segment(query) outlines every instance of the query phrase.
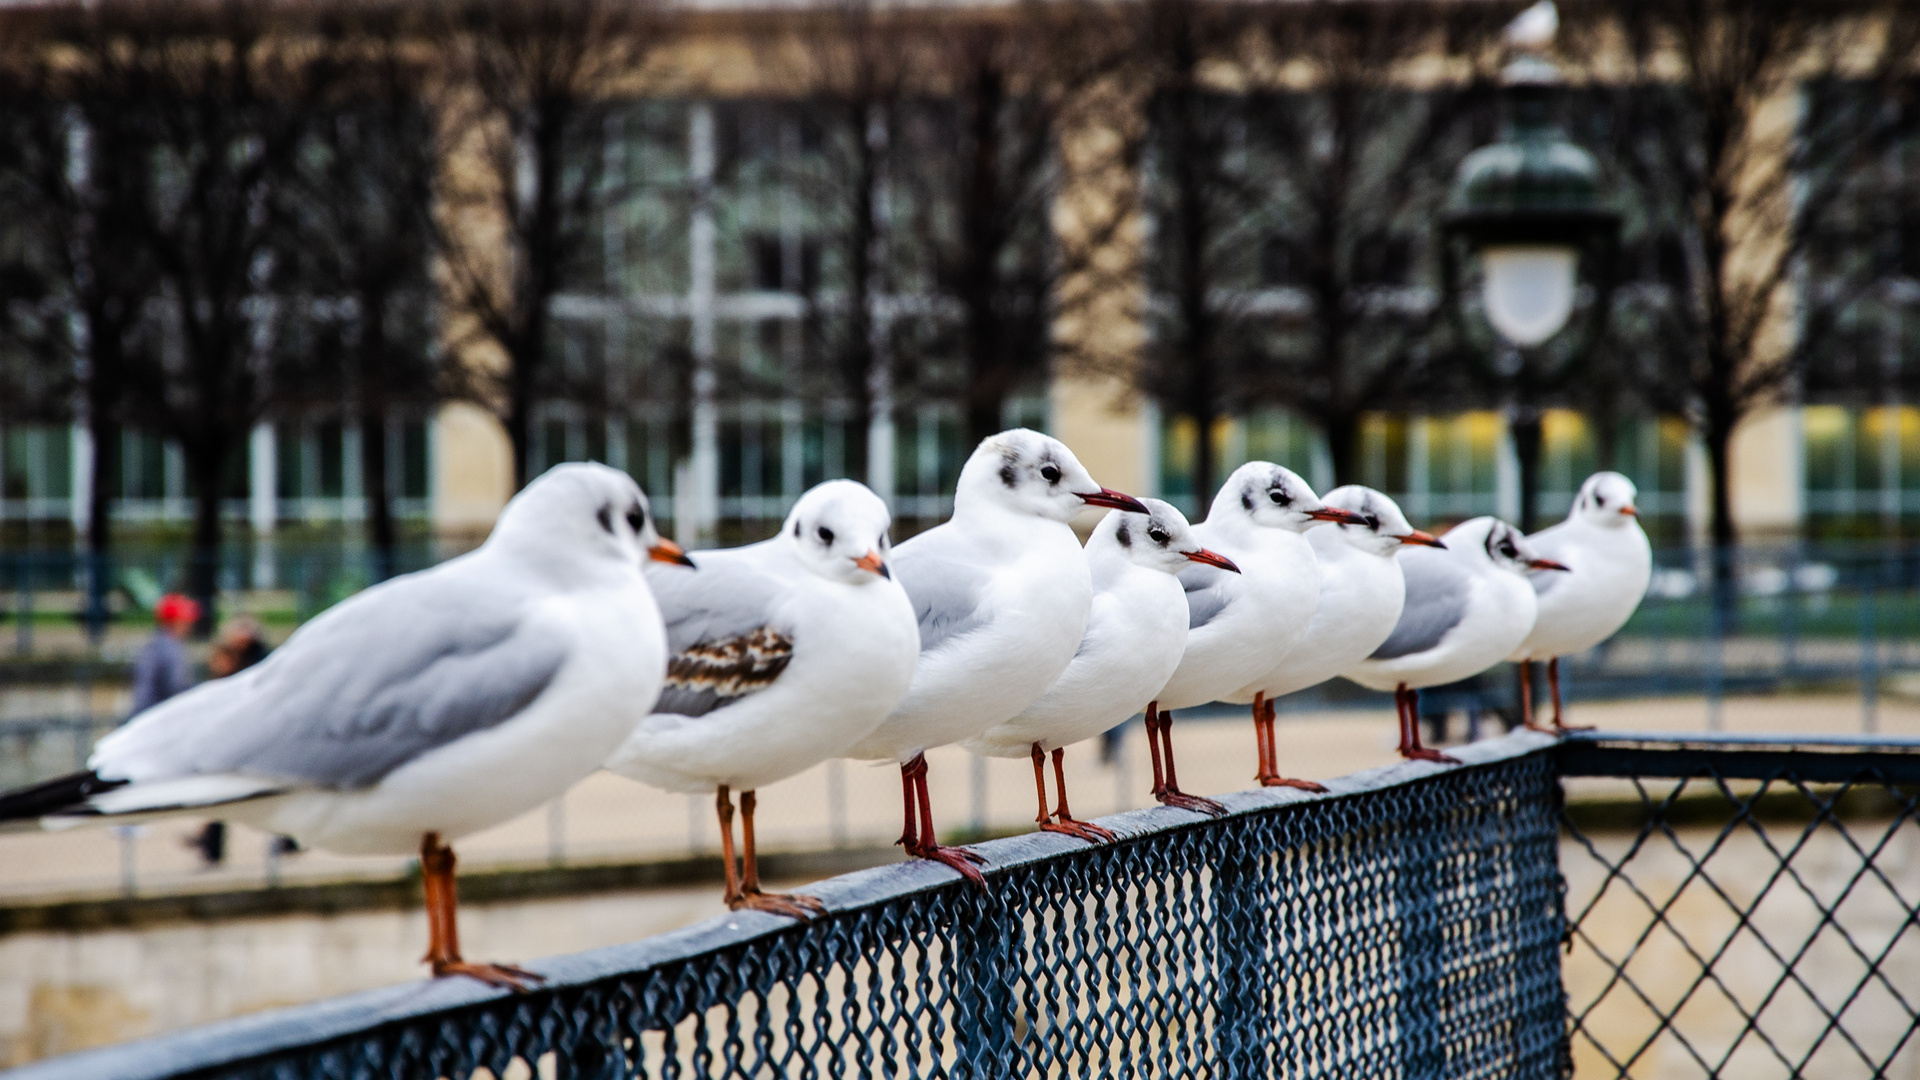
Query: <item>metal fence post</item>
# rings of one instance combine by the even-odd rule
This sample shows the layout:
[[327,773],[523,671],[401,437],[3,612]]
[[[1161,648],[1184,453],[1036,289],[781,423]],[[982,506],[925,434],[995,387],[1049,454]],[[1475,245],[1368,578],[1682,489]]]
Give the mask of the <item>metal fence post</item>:
[[1271,955],[1268,919],[1263,903],[1260,859],[1249,851],[1246,832],[1257,832],[1249,821],[1247,830],[1221,837],[1223,852],[1213,871],[1210,912],[1215,979],[1214,1016],[1215,1075],[1225,1080],[1247,1080],[1267,1076],[1268,1040],[1261,1035],[1271,1029],[1265,1020],[1266,976],[1276,959]]
[[1859,650],[1859,675],[1863,733],[1874,733],[1877,729],[1878,655],[1876,633],[1876,592],[1880,569],[1876,561],[1864,573],[1858,608]]
[[953,1021],[957,1055],[955,1075],[975,1080],[996,1080],[1011,1075],[1016,1014],[1013,990],[1012,936],[1022,928],[997,892],[964,885],[947,899],[952,918]]

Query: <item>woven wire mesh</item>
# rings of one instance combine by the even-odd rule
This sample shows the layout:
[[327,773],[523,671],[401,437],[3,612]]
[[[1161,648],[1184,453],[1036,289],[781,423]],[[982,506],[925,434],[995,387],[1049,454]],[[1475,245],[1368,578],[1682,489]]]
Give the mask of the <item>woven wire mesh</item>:
[[1916,819],[1916,758],[1909,754],[1722,749],[1615,751],[1608,761],[1581,750],[1562,760],[1571,774],[1596,773],[1621,779],[1569,783],[1562,863],[1568,884],[1569,943],[1566,961],[1572,1057],[1578,1077],[1664,1078],[1872,1077],[1914,1074],[1920,1065],[1913,1038],[1920,1011],[1920,819]]
[[[206,1031],[236,1056],[211,1062],[206,1044],[178,1038],[125,1048],[143,1075],[360,1078],[577,1077],[1545,1077],[1561,1071],[1565,1012],[1557,955],[1564,927],[1555,857],[1557,784],[1550,755],[1518,743],[1483,765],[1439,772],[1417,765],[1349,779],[1345,794],[1313,800],[1255,792],[1228,797],[1236,813],[1218,821],[1160,809],[1108,820],[1135,835],[1099,848],[1047,834],[981,845],[993,862],[984,892],[924,867],[889,867],[821,884],[834,912],[805,926],[751,913],[687,932],[697,944],[662,962],[632,963],[645,942],[568,959],[595,973],[520,996],[468,993],[464,1004],[386,1012],[383,1022],[333,1019],[332,1035],[300,1037],[301,1009],[239,1037]],[[72,1059],[67,1076],[104,1063]]]

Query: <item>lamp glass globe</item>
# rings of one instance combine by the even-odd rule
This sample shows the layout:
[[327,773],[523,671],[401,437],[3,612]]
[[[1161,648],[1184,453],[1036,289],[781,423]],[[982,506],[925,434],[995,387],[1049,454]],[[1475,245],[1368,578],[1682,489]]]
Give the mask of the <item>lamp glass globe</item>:
[[1491,245],[1482,251],[1483,280],[1482,295],[1489,320],[1501,335],[1517,346],[1531,347],[1549,340],[1567,324],[1574,304],[1577,251],[1573,247],[1558,245]]

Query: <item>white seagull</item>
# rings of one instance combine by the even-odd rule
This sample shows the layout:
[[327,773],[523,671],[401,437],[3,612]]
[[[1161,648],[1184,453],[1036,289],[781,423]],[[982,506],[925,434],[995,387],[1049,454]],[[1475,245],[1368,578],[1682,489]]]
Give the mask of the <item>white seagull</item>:
[[1100,487],[1063,442],[1027,429],[1013,429],[984,439],[962,467],[950,520],[908,540],[896,548],[891,568],[912,601],[920,633],[920,658],[907,697],[878,728],[847,752],[849,758],[898,761],[902,772],[905,826],[900,842],[911,856],[940,861],[982,885],[974,852],[938,845],[932,823],[924,750],[964,740],[1013,717],[1045,693],[1071,661],[1085,632],[1093,592],[1087,561],[1069,521],[1086,505],[1145,512],[1137,499]]
[[[1330,521],[1361,523],[1358,514],[1324,505],[1300,476],[1277,464],[1255,460],[1235,469],[1215,496],[1206,520],[1192,527],[1197,540],[1236,563],[1238,574],[1207,566],[1191,566],[1179,574],[1189,605],[1189,635],[1180,665],[1146,711],[1146,725],[1155,776],[1153,795],[1164,804],[1214,814],[1225,812],[1219,802],[1179,791],[1170,731],[1173,710],[1220,700],[1252,683],[1303,640],[1319,600],[1319,580],[1315,556],[1304,534],[1309,528]],[[1323,790],[1308,782],[1292,782],[1297,786]]]
[[1444,549],[1411,547],[1398,554],[1405,583],[1405,599],[1401,616],[1391,635],[1365,660],[1342,674],[1371,690],[1394,690],[1400,727],[1399,753],[1405,758],[1457,764],[1459,760],[1422,746],[1418,730],[1417,689],[1468,678],[1502,660],[1531,632],[1536,610],[1534,591],[1526,576],[1530,570],[1566,570],[1564,566],[1537,554],[1515,527],[1493,517],[1478,517],[1459,524],[1443,535]]
[[514,966],[464,962],[457,943],[453,840],[535,809],[593,771],[633,729],[659,692],[666,669],[666,633],[640,565],[649,557],[692,565],[678,547],[658,536],[644,495],[628,475],[601,465],[565,464],[546,472],[508,503],[487,542],[468,555],[367,589],[308,621],[262,663],[230,678],[205,683],[145,712],[98,743],[84,772],[0,797],[0,820],[38,819],[43,826],[126,821],[219,808],[219,815],[343,854],[420,854],[431,943],[426,957],[435,975],[463,974],[515,989],[538,977]]
[[1638,520],[1637,489],[1630,479],[1617,472],[1601,471],[1585,480],[1565,521],[1529,536],[1526,541],[1541,555],[1569,567],[1571,574],[1537,573],[1531,576],[1539,608],[1532,632],[1508,658],[1520,662],[1522,716],[1528,727],[1539,727],[1532,720],[1532,661],[1545,658],[1553,705],[1552,732],[1564,732],[1557,658],[1594,647],[1617,632],[1634,612],[1647,591],[1652,567],[1650,543]]
[[[918,655],[919,638],[913,606],[888,569],[890,513],[875,493],[853,480],[833,480],[814,487],[797,501],[777,536],[742,548],[701,553],[699,574],[673,574],[665,568],[649,575],[666,622],[669,653],[666,686],[652,712],[606,762],[608,770],[669,791],[714,792],[723,841],[727,904],[806,919],[821,910],[817,899],[761,892],[755,845],[756,790],[839,754],[875,728],[907,694]],[[742,866],[736,878],[730,790],[742,790]]]
[[[1144,709],[1180,664],[1188,631],[1188,607],[1177,574],[1195,562],[1237,572],[1231,560],[1200,545],[1183,514],[1161,500],[1141,499],[1148,513],[1115,512],[1107,515],[1093,530],[1085,549],[1094,591],[1086,631],[1071,662],[1043,696],[1016,716],[961,744],[974,752],[995,757],[1032,757],[1040,827],[1097,842],[1113,840],[1112,832],[1072,817],[1063,770],[1063,748],[1108,730]],[[1043,763],[1046,751],[1051,751],[1057,794],[1057,809],[1048,811]]]
[[1265,676],[1224,700],[1253,704],[1260,769],[1256,778],[1264,785],[1306,786],[1279,775],[1274,731],[1275,699],[1331,679],[1369,657],[1393,632],[1403,609],[1404,581],[1399,561],[1394,556],[1405,545],[1446,546],[1433,535],[1413,528],[1390,497],[1365,486],[1349,485],[1334,489],[1322,498],[1326,506],[1355,513],[1364,520],[1360,523],[1337,523],[1305,534],[1317,560],[1320,594],[1304,637]]

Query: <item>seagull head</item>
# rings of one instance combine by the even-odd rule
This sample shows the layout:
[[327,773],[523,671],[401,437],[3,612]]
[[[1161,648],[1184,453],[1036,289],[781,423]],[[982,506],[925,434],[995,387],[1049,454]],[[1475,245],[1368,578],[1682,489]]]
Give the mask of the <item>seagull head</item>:
[[1388,558],[1405,545],[1420,545],[1443,549],[1447,546],[1433,535],[1413,528],[1395,502],[1383,493],[1362,485],[1347,485],[1328,492],[1322,500],[1327,507],[1349,511],[1364,519],[1359,523],[1337,522],[1334,527],[1345,541],[1359,550]]
[[1636,504],[1637,488],[1631,480],[1618,472],[1602,471],[1594,474],[1585,481],[1575,499],[1569,518],[1606,528],[1623,528],[1634,522],[1639,514]]
[[1240,568],[1225,556],[1204,548],[1193,534],[1189,522],[1177,508],[1161,500],[1148,498],[1141,501],[1147,512],[1116,512],[1103,519],[1089,538],[1088,548],[1112,548],[1129,562],[1176,575],[1196,562],[1237,573]]
[[820,483],[801,496],[783,524],[782,535],[808,569],[830,580],[859,585],[891,578],[889,532],[892,518],[884,502],[871,490],[857,481],[841,479]]
[[964,465],[956,488],[955,509],[956,517],[975,505],[992,505],[1008,511],[1066,522],[1089,505],[1143,512],[1145,508],[1133,497],[1099,486],[1064,442],[1028,429],[1011,429],[984,439]]
[[1364,524],[1364,518],[1354,512],[1325,505],[1303,479],[1291,470],[1271,462],[1256,461],[1243,464],[1231,474],[1214,499],[1208,518],[1209,523],[1240,519],[1262,527],[1302,532],[1325,521],[1359,525]]
[[650,560],[695,566],[678,545],[659,536],[647,497],[630,475],[598,463],[564,463],[549,469],[516,495],[502,512],[488,543],[587,558],[606,558],[634,565]]
[[1516,527],[1494,517],[1479,517],[1462,523],[1445,534],[1448,549],[1469,555],[1481,554],[1493,567],[1525,577],[1533,571],[1568,571],[1567,566],[1541,556]]

